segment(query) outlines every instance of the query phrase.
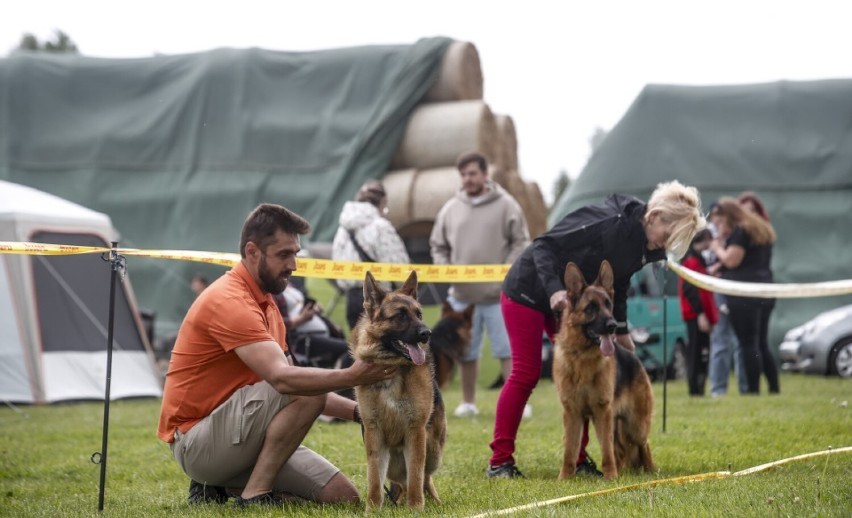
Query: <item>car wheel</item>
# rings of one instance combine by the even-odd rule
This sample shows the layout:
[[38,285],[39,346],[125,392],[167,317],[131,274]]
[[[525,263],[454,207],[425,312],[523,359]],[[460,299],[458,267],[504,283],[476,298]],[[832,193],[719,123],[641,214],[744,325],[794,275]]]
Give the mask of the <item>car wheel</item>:
[[847,378],[852,378],[852,337],[847,337],[836,344],[833,348],[829,358],[828,370],[830,374],[837,375]]

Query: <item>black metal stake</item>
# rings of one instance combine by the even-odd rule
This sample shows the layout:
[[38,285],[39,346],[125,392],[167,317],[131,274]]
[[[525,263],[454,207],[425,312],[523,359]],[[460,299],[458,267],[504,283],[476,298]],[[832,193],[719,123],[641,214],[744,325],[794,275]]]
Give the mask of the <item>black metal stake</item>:
[[666,433],[667,411],[667,381],[668,375],[667,352],[667,306],[666,283],[666,278],[667,262],[664,262],[662,280],[663,308],[663,415],[662,432]]
[[109,417],[110,403],[111,377],[113,344],[114,339],[115,293],[118,272],[124,268],[124,257],[117,253],[118,242],[114,241],[108,258],[102,255],[102,259],[109,261],[111,265],[110,294],[109,307],[107,347],[107,358],[103,426],[102,445],[101,452],[94,453],[91,458],[92,462],[100,464],[100,479],[98,505],[98,511],[102,511],[104,507],[104,501],[107,461]]

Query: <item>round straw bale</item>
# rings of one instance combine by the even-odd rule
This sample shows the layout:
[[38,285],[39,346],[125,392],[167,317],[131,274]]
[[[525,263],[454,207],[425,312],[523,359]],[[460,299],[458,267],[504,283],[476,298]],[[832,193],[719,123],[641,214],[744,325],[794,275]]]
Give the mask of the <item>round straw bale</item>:
[[495,114],[495,121],[498,135],[499,149],[497,152],[498,162],[498,166],[505,170],[518,170],[517,141],[515,126],[511,116],[502,114]]
[[416,237],[421,234],[428,235],[437,214],[446,202],[454,196],[460,187],[460,178],[455,166],[424,170],[409,169],[392,171],[386,174],[382,180],[388,196],[388,218],[403,237]]
[[454,165],[461,154],[471,151],[479,151],[491,162],[495,160],[496,152],[497,129],[493,114],[487,105],[481,101],[457,101],[455,102],[422,104],[417,107],[410,118],[401,141],[391,162],[391,169],[403,169],[407,168],[428,169]]
[[416,170],[414,169],[407,169],[403,170],[397,170],[388,172],[382,179],[387,195],[388,219],[396,229],[411,220],[411,203],[412,191]]
[[547,230],[547,219],[548,211],[547,206],[537,182],[525,182],[528,202],[531,211],[527,215],[527,221],[531,239],[533,239]]
[[411,216],[413,220],[427,220],[434,221],[438,213],[446,202],[456,195],[461,185],[460,177],[457,168],[453,167],[448,167],[422,170],[418,171],[415,182]]
[[424,102],[437,102],[483,99],[483,78],[478,51],[472,43],[456,41],[450,44],[443,57],[439,77],[424,97]]
[[489,177],[498,184],[502,187],[508,191],[508,174],[505,169],[494,165],[489,165]]

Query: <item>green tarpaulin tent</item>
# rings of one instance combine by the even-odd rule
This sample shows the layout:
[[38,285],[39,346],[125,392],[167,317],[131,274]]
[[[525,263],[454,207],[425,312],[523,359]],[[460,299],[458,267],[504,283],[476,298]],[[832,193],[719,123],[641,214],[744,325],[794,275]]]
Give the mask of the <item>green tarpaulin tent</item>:
[[[722,195],[735,195],[752,189],[764,200],[778,235],[772,264],[777,283],[805,283],[852,278],[852,83],[852,79],[727,86],[699,87],[648,85],[598,148],[578,178],[555,204],[549,217],[551,225],[571,210],[588,203],[599,201],[612,192],[629,193],[646,200],[658,182],[677,179],[700,190],[705,208]],[[770,340],[773,347],[781,341],[784,331],[811,318],[818,312],[852,302],[852,297],[839,296],[810,299],[780,299],[771,323]]]
[[[0,178],[37,188],[109,215],[122,236],[120,246],[150,249],[187,249],[236,252],[242,223],[250,210],[262,201],[282,204],[305,216],[315,227],[308,240],[331,241],[340,208],[366,179],[384,175],[411,111],[437,78],[444,52],[452,41],[445,38],[427,38],[410,45],[373,46],[298,53],[251,49],[220,49],[197,54],[130,59],[104,59],[19,52],[0,60]],[[128,263],[141,304],[156,311],[161,329],[175,330],[192,297],[187,282],[196,269],[216,276],[224,270],[197,264],[136,258]]]

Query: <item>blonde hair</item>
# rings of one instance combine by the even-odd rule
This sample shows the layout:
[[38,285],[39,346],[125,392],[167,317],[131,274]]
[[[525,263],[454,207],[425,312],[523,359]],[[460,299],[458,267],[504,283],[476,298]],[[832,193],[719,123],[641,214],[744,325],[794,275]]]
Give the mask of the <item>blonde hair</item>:
[[673,225],[666,247],[676,260],[682,258],[688,250],[695,234],[706,227],[706,220],[702,213],[700,196],[696,188],[682,185],[679,181],[675,180],[670,182],[660,183],[653,192],[648,202],[644,221],[649,222],[651,215],[657,215],[663,222]]
[[741,202],[732,197],[722,197],[718,201],[712,211],[711,216],[723,218],[731,228],[739,226],[749,237],[754,244],[759,245],[766,245],[773,244],[776,240],[776,234],[772,225],[758,214],[745,209]]

